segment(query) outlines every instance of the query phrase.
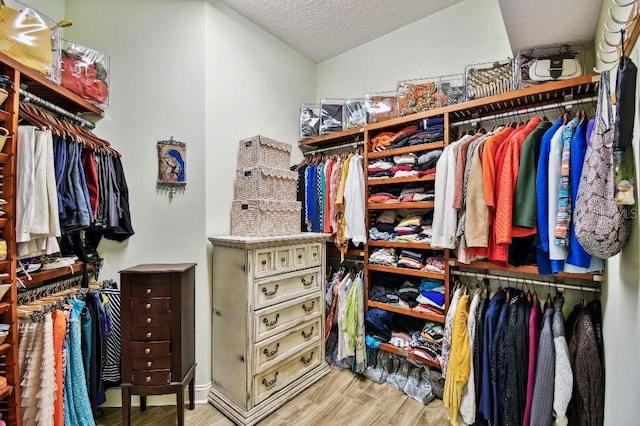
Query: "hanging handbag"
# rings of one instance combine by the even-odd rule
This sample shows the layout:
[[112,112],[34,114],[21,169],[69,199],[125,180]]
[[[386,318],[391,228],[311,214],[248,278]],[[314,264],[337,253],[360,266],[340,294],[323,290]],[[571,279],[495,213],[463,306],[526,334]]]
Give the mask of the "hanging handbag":
[[596,124],[587,148],[584,165],[579,185],[575,206],[574,223],[577,239],[586,252],[594,256],[602,258],[608,258],[620,252],[629,236],[631,224],[630,215],[627,207],[615,203],[613,197],[613,182],[614,178],[613,161],[613,120],[609,86],[609,71],[604,71],[601,75],[596,115]]
[[51,74],[52,60],[51,30],[41,15],[29,8],[25,8],[19,11],[4,5],[4,1],[0,1],[0,51],[24,65],[41,73],[47,75]]

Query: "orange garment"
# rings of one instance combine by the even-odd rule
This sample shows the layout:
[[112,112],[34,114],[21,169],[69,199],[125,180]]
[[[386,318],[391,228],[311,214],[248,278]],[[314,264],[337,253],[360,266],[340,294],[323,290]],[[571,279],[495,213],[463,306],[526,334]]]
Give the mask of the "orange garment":
[[64,384],[63,379],[64,371],[63,346],[66,333],[67,321],[63,310],[56,310],[53,326],[53,342],[55,357],[55,373],[56,385],[53,422],[54,426],[64,426],[64,416],[63,393]]
[[504,262],[508,261],[508,246],[512,240],[512,236],[525,236],[535,234],[535,230],[527,229],[526,233],[518,229],[514,234],[514,228],[512,224],[513,208],[513,202],[519,168],[520,153],[522,145],[529,134],[535,130],[542,120],[538,117],[534,117],[519,131],[510,138],[508,142],[501,146],[497,157],[496,192],[495,215],[493,223],[493,229],[495,245],[490,252],[490,259]]
[[485,144],[482,153],[483,184],[484,192],[484,198],[487,206],[493,208],[495,207],[495,196],[494,192],[495,186],[495,179],[496,173],[495,158],[498,148],[513,134],[514,130],[512,127],[508,127],[488,139]]
[[325,175],[326,189],[325,193],[324,220],[324,233],[331,233],[331,179],[332,171],[335,161],[333,160],[328,160],[325,166]]
[[385,148],[389,146],[392,142],[396,135],[395,133],[389,132],[383,132],[372,138],[371,143],[372,144],[371,149],[372,151],[378,148]]

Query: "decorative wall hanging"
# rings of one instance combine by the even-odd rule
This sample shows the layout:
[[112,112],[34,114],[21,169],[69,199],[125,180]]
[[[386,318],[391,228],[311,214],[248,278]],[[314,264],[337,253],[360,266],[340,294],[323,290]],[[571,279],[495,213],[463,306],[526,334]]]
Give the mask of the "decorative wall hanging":
[[168,193],[170,201],[174,194],[178,191],[184,191],[186,184],[186,144],[182,142],[176,141],[171,136],[169,141],[157,141],[158,155],[158,176],[157,187],[159,191]]

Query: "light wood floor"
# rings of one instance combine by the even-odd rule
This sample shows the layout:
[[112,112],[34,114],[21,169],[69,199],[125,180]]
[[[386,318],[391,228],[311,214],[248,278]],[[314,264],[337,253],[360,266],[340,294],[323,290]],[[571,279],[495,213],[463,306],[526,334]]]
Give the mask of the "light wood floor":
[[[448,411],[440,400],[436,400],[425,406],[408,397],[404,393],[384,384],[380,385],[355,375],[347,370],[332,366],[331,373],[316,383],[261,422],[260,426],[330,425],[334,426],[377,425],[402,425],[441,426],[448,425],[447,416]],[[143,413],[136,407],[132,407],[132,426],[158,426],[173,425],[177,423],[175,405],[165,407],[149,407]],[[209,404],[196,405],[195,411],[185,410],[185,423],[189,426],[223,426],[234,425],[226,417]],[[113,426],[121,424],[121,408],[104,408],[105,413],[97,422],[97,426]]]

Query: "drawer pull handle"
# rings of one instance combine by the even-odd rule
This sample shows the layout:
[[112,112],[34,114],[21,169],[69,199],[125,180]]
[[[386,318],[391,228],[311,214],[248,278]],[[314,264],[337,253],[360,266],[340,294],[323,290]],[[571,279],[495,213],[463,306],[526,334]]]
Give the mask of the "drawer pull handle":
[[317,257],[317,254],[319,253],[315,252],[313,253],[313,257]]
[[283,262],[284,263],[286,259],[285,257],[281,257],[280,259],[282,263]]
[[297,258],[298,256],[298,259],[302,259],[303,255],[302,254],[298,254]]
[[310,338],[313,334],[314,328],[314,326],[312,326],[308,334],[307,334],[303,329],[301,333],[303,338],[306,339]]
[[301,279],[302,284],[305,286],[309,286],[313,284],[314,280],[314,276],[311,276],[311,277],[310,281],[306,281],[306,280],[303,276]]
[[148,384],[151,380],[151,376],[147,376],[145,380]]
[[145,354],[149,354],[151,351],[151,349],[149,348],[145,348]]
[[306,312],[309,312],[313,310],[315,305],[315,301],[312,301],[310,306],[309,307],[305,304],[302,305],[302,309]]
[[152,305],[149,303],[148,302],[145,306],[145,307],[148,311],[150,309]]
[[276,284],[273,291],[268,291],[265,286],[264,288],[263,286],[262,291],[265,296],[271,296],[276,294],[280,285]]
[[151,288],[147,288],[146,290],[146,294],[149,295],[152,293],[152,289]]
[[263,353],[265,355],[268,357],[272,357],[272,356],[276,355],[279,349],[279,341],[276,345],[274,350],[272,351],[271,352],[268,348],[264,348]]
[[265,317],[264,319],[263,317],[263,323],[268,326],[272,326],[276,324],[278,321],[279,317],[279,313],[277,314],[276,314],[275,318],[273,321],[269,321],[269,319]]
[[152,332],[147,332],[146,335],[147,338],[151,338],[152,334]]
[[147,367],[151,367],[152,366],[152,362],[150,361],[149,360],[146,364]]
[[268,380],[265,378],[263,378],[261,383],[266,387],[270,387],[274,385],[276,383],[278,376],[278,372],[276,372],[273,379],[272,380]]
[[314,352],[312,351],[309,356],[308,358],[302,357],[301,356],[300,363],[301,361],[304,365],[308,365],[313,359]]
[[150,317],[148,317],[146,321],[149,325],[152,321],[152,318]]
[[262,260],[261,264],[264,265],[268,264],[267,263],[267,260]]

